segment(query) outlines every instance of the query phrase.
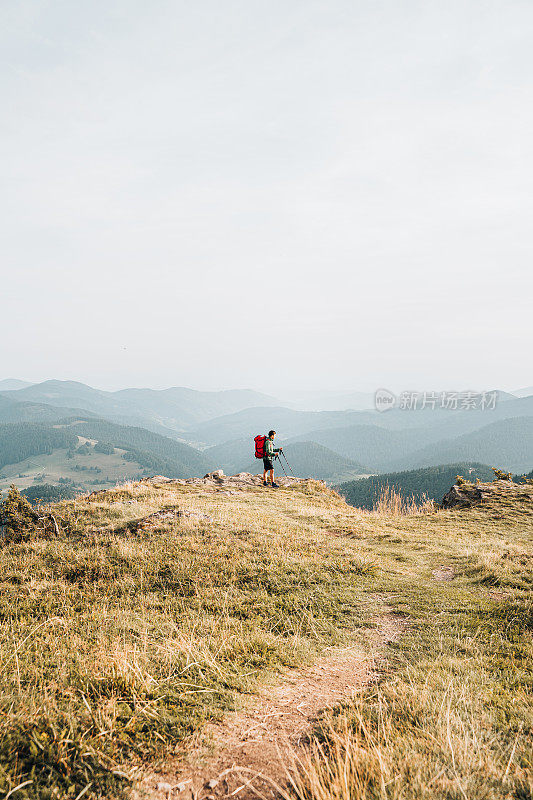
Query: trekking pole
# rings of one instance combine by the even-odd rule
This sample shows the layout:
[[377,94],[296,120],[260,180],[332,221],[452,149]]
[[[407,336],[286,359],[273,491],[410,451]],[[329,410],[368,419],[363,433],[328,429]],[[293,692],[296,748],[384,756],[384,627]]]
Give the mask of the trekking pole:
[[281,450],[281,452],[284,457],[290,472],[292,477],[295,478],[291,467],[287,459],[283,450]]
[[280,463],[281,467],[283,470],[285,477],[289,477],[288,476],[282,461],[278,453],[277,455],[277,459]]

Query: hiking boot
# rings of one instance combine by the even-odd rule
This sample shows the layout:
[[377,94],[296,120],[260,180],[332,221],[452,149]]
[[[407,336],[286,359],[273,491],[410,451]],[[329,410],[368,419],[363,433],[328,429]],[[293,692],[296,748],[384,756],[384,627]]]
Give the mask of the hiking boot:
[[271,484],[272,488],[279,488],[279,485],[276,483],[274,482]]
[[267,481],[263,481],[263,486],[268,486],[268,482]]

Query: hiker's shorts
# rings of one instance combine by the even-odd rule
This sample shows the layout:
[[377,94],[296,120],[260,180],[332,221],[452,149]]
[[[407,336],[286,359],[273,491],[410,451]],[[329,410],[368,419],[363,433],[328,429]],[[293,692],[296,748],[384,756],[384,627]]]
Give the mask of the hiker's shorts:
[[273,463],[271,459],[267,458],[263,458],[263,462],[264,468],[265,471],[272,470],[273,468]]

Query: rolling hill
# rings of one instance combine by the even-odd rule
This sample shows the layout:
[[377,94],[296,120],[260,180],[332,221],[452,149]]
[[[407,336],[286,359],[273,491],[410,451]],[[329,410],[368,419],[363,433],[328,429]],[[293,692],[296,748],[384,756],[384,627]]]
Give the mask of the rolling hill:
[[[142,428],[118,425],[108,421],[76,416],[51,424],[20,423],[0,425],[0,490],[5,490],[12,481],[23,489],[35,482],[59,483],[63,478],[82,488],[98,486],[145,475],[163,474],[169,477],[184,478],[201,476],[213,468],[212,462],[195,449]],[[77,446],[89,440],[85,451]],[[91,445],[98,442],[96,449]]]
[[353,425],[344,427],[316,430],[288,440],[292,443],[310,439],[347,458],[351,458],[368,466],[368,471],[377,472],[387,469],[393,458],[399,458],[420,447],[420,442],[431,440],[431,430],[425,429],[389,430],[372,425]]
[[305,412],[279,406],[271,407],[253,407],[204,422],[189,428],[184,435],[189,440],[215,445],[236,439],[248,437],[253,438],[258,433],[266,432],[271,428],[275,429],[280,439],[298,435],[320,428],[342,426],[356,414],[366,412]]
[[[16,402],[0,394],[0,423],[20,423],[25,422],[43,424],[51,424],[67,417],[71,417],[78,413],[78,409],[58,406],[56,407],[41,403],[25,402]],[[84,410],[82,413],[85,418],[90,418],[94,416],[91,412]]]
[[533,462],[533,417],[527,416],[500,420],[470,433],[451,439],[440,441],[422,448],[402,458],[396,460],[397,468],[414,468],[428,466],[438,463],[446,463],[472,461],[491,464],[507,471],[518,473],[530,472]]
[[30,402],[86,410],[100,417],[142,426],[157,425],[178,431],[193,424],[255,405],[270,405],[276,402],[267,395],[249,390],[231,390],[215,392],[204,392],[181,387],[175,387],[163,390],[141,389],[127,389],[111,392],[98,390],[80,382],[51,380],[20,389],[1,392],[6,399],[17,402]]
[[2,379],[0,382],[0,392],[5,391],[23,389],[33,385],[29,382],[17,379]]
[[[386,431],[405,432],[398,440],[399,446],[417,449],[426,444],[465,434],[502,419],[529,416],[533,416],[533,397],[504,399],[492,409],[453,410],[449,409],[428,409],[412,411],[396,409],[383,413],[375,411],[299,411],[281,406],[254,407],[189,426],[182,436],[189,441],[214,445],[256,434],[273,427],[281,438],[286,439],[319,441],[325,446],[336,449],[333,443],[337,438],[342,444],[343,436],[332,433],[330,439],[325,432],[357,426],[369,426]],[[357,454],[355,450],[350,457],[369,463],[365,453]],[[384,460],[383,468],[388,468]]]
[[406,498],[413,498],[418,501],[428,498],[440,501],[450,486],[454,484],[457,475],[463,475],[467,479],[473,481],[477,478],[483,481],[491,480],[494,476],[490,467],[484,464],[472,462],[464,463],[447,464],[434,467],[378,475],[342,483],[337,489],[350,505],[361,508],[372,509],[383,488],[389,486]]
[[213,468],[212,462],[201,453],[188,445],[164,437],[143,428],[119,425],[105,420],[81,420],[73,419],[63,424],[78,435],[104,442],[126,450],[134,456],[136,461],[155,474],[156,472],[171,477],[196,477],[204,474]]
[[61,448],[44,453],[31,455],[18,462],[5,465],[0,470],[0,493],[5,492],[13,483],[33,501],[37,498],[42,500],[50,498],[55,499],[61,496],[67,497],[77,493],[90,491],[130,480],[137,480],[150,474],[135,458],[132,453],[120,448],[113,448],[112,452],[107,454],[100,452],[82,437],[74,437],[76,441],[75,446],[67,449]]
[[[304,434],[292,437],[288,441],[313,440],[345,456],[368,465],[370,469],[377,472],[407,469],[418,466],[426,466],[442,463],[469,460],[485,462],[495,460],[488,457],[495,450],[486,449],[487,457],[474,448],[470,453],[464,449],[467,443],[481,442],[494,435],[490,427],[500,423],[504,428],[509,421],[509,430],[526,429],[527,423],[512,423],[514,419],[533,419],[533,397],[503,402],[492,411],[455,412],[446,417],[419,416],[420,421],[425,420],[427,424],[416,427],[408,426],[402,429],[386,428],[373,424],[354,424],[342,427],[330,427],[308,431]],[[503,450],[502,454],[507,459],[510,454],[508,450]],[[399,411],[395,415],[396,421],[403,412]],[[409,419],[413,420],[415,412],[411,412]],[[456,448],[453,443],[461,438]],[[508,469],[517,470],[511,465]],[[471,435],[471,440],[464,438]]]
[[[299,466],[305,474],[342,475],[348,464],[331,465],[331,451],[363,472],[388,472],[461,461],[494,462],[511,471],[530,471],[530,435],[527,420],[533,419],[533,396],[516,398],[500,393],[500,401],[491,409],[466,411],[445,409],[410,411],[395,409],[385,413],[373,411],[304,411],[273,405],[275,399],[252,391],[203,392],[182,388],[162,390],[127,389],[116,392],[103,392],[81,383],[69,381],[47,381],[14,390],[0,392],[0,423],[30,422],[45,425],[61,424],[62,420],[98,423],[101,434],[105,439],[104,423],[116,427],[107,429],[108,435],[117,437],[114,444],[125,449],[148,469],[175,475],[177,470],[188,476],[203,474],[214,466],[221,466],[227,472],[240,471],[250,466],[252,436],[273,426],[278,431],[278,440],[290,444],[313,442],[327,449],[324,469],[319,468],[316,449],[307,462],[299,453]],[[208,444],[209,454],[197,452]]]

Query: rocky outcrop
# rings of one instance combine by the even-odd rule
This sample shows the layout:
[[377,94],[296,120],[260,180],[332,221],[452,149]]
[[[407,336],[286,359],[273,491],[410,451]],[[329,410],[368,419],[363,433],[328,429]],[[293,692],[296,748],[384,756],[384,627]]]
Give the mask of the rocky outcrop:
[[476,507],[491,509],[512,509],[526,512],[533,507],[533,486],[523,483],[515,483],[507,479],[498,479],[491,482],[477,483],[473,484],[465,481],[460,481],[449,490],[442,500],[441,509],[456,509]]
[[[179,479],[171,479],[164,476],[155,476],[151,478],[144,479],[143,482],[150,483],[154,485],[169,484],[209,487],[218,490],[223,490],[231,492],[247,489],[254,486],[262,486],[262,475],[253,475],[247,472],[243,472],[230,476],[225,476],[223,470],[219,469],[206,474],[203,478]],[[285,488],[301,483],[304,479],[292,477],[284,477],[276,476],[276,483]]]
[[482,502],[483,496],[478,486],[466,483],[462,484],[457,484],[453,486],[442,499],[441,506],[443,509],[454,508],[469,508],[474,505],[478,505]]

